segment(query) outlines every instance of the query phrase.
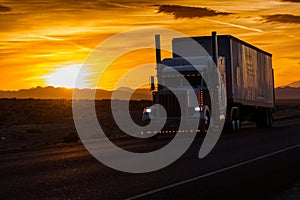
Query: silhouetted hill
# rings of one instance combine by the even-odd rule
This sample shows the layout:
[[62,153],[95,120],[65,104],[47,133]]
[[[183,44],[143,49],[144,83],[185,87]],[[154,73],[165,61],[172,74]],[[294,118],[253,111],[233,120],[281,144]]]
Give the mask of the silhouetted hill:
[[298,88],[300,87],[300,80],[298,81],[296,81],[289,84],[287,86],[291,87]]
[[[73,89],[60,88],[56,88],[51,86],[50,86],[43,88],[44,87],[39,87],[28,89],[23,89],[16,91],[0,91],[0,98],[23,98],[46,99],[71,99],[72,97]],[[149,90],[147,89],[137,89],[133,94],[131,98],[133,100],[150,100],[151,98],[151,94]],[[112,91],[97,89],[96,92],[96,99],[100,100],[103,99],[111,99],[112,93]],[[133,92],[133,90],[129,88],[120,88],[117,90],[117,94],[118,94],[116,99],[125,99],[124,97]],[[78,89],[79,93],[83,100],[87,95],[84,94],[86,94],[92,91],[90,90],[92,89]]]
[[292,87],[286,86],[288,87],[280,87],[275,89],[275,98],[278,99],[300,99],[300,88],[298,87],[299,88]]
[[295,81],[285,85],[279,86],[278,88],[292,87],[295,88],[300,88],[300,80],[296,81]]
[[[39,87],[28,89],[22,89],[18,91],[0,91],[0,98],[23,98],[46,99],[71,99],[73,91],[72,89],[61,88],[57,88],[50,86],[45,88]],[[276,99],[300,99],[300,88],[290,87],[280,87],[275,89],[275,95]],[[131,98],[133,100],[151,100],[152,98],[151,92],[147,89],[137,89],[133,94]],[[100,100],[103,99],[111,99],[112,95],[112,91],[97,89],[96,92],[96,99]],[[125,96],[133,92],[133,89],[127,88],[119,88],[117,91],[117,95],[115,99],[125,99]],[[91,90],[92,89],[78,89],[83,100]]]

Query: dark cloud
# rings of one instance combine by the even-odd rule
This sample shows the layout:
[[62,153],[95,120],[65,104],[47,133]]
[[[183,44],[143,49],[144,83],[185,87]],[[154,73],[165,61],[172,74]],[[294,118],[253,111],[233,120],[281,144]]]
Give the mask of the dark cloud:
[[222,12],[203,7],[191,7],[175,5],[160,5],[159,8],[158,12],[161,13],[171,14],[176,18],[174,19],[183,18],[198,18],[209,17],[214,16],[223,15],[223,16],[232,14],[234,13]]
[[289,2],[296,3],[300,3],[300,0],[279,0],[282,2]]
[[270,23],[289,23],[300,24],[300,17],[299,15],[283,14],[277,14],[273,15],[263,15],[261,16],[265,22]]
[[0,12],[10,12],[12,9],[9,7],[4,6],[0,5]]

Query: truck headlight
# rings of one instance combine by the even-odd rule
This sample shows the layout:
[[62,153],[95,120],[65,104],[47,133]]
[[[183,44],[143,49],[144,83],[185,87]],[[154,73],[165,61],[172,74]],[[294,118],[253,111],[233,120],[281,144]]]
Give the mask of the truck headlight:
[[201,112],[199,111],[201,110],[199,106],[198,106],[193,109],[197,112]]
[[220,115],[220,120],[225,120],[225,115]]
[[144,113],[151,113],[151,108],[148,107],[144,109]]

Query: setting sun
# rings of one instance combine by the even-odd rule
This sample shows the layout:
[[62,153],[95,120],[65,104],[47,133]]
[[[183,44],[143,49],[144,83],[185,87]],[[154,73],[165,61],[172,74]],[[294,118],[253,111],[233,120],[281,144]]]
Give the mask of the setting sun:
[[77,80],[77,87],[80,88],[87,88],[88,86],[86,78],[88,74],[85,70],[84,72],[85,76],[78,76],[82,66],[81,64],[73,64],[73,65],[62,67],[57,69],[53,72],[50,74],[42,77],[46,79],[46,83],[47,85],[57,87],[74,88]]

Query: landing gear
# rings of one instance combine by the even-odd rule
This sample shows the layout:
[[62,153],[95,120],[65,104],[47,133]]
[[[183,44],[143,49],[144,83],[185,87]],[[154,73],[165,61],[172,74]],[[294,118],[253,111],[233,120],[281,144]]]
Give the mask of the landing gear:
[[256,112],[256,126],[259,128],[268,128],[272,127],[273,122],[272,111],[271,109],[263,108],[258,108]]

